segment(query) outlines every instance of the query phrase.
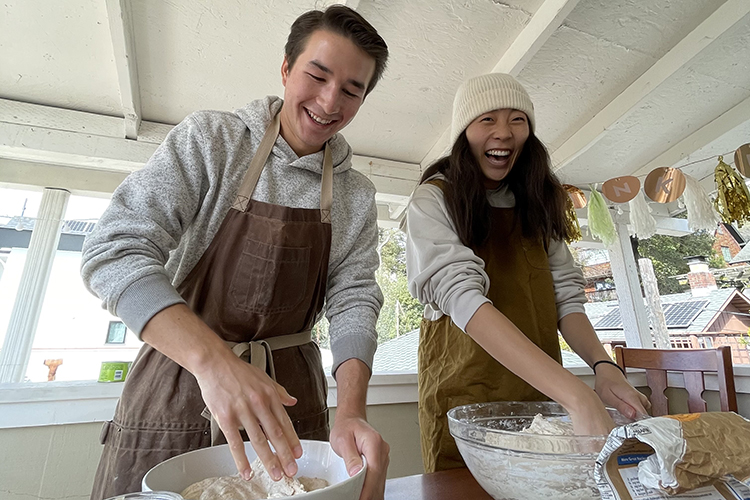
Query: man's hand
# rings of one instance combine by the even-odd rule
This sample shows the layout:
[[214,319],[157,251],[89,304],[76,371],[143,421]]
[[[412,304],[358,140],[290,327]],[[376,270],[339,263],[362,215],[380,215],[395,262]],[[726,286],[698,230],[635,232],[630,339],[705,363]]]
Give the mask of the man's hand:
[[[239,473],[247,481],[253,476],[240,432],[244,428],[256,453],[273,479],[278,480],[285,474],[292,478],[298,471],[295,459],[302,456],[301,445],[284,407],[296,404],[296,399],[288,394],[284,388],[259,369],[234,357],[195,374],[205,402],[225,436]],[[273,444],[276,454],[270,449],[269,440]]]
[[[250,479],[251,471],[239,430],[245,428],[253,447],[272,477],[277,480],[285,473],[290,477],[297,473],[296,459],[302,456],[301,445],[284,407],[294,405],[297,401],[286,390],[257,368],[238,359],[221,339],[196,315],[184,303],[169,307],[156,314],[147,324],[142,333],[142,339],[193,374],[197,379],[203,398],[226,438],[239,473],[246,479]],[[269,441],[274,447],[276,454],[271,451]]]
[[366,420],[366,397],[370,374],[370,368],[359,359],[352,358],[341,364],[336,371],[338,404],[330,439],[333,450],[343,458],[350,476],[359,471],[363,465],[360,456],[364,455],[367,462],[366,480],[359,500],[382,500],[384,496],[386,476],[389,462],[389,446],[382,437]]
[[385,483],[389,460],[389,454],[390,448],[379,433],[364,419],[359,417],[343,415],[336,412],[335,419],[330,439],[333,450],[344,459],[349,475],[353,475],[360,471],[363,465],[361,455],[365,457],[367,464],[366,477],[360,500],[380,500],[384,498]]
[[648,412],[652,407],[647,397],[632,386],[617,367],[604,363],[597,365],[595,387],[596,392],[605,404],[616,409],[627,418],[634,419],[648,416]]

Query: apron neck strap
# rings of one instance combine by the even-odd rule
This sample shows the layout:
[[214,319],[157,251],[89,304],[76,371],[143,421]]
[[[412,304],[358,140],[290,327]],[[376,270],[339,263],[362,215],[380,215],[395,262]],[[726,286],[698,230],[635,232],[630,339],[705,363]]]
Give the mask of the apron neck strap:
[[[280,111],[274,117],[271,123],[267,128],[246,172],[232,207],[243,212],[247,210],[248,205],[266,162],[272,150],[280,131]],[[333,195],[332,191],[333,177],[332,155],[328,141],[325,145],[320,200],[321,222],[331,224],[331,211]]]

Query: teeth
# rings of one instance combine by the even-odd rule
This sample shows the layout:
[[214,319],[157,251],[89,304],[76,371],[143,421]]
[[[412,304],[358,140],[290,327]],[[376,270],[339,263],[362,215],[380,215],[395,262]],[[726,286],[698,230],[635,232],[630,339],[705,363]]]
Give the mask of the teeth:
[[487,155],[506,157],[510,155],[510,151],[504,150],[493,149],[486,152]]
[[306,110],[308,114],[313,120],[322,125],[327,125],[333,122],[333,120],[325,120],[308,110]]

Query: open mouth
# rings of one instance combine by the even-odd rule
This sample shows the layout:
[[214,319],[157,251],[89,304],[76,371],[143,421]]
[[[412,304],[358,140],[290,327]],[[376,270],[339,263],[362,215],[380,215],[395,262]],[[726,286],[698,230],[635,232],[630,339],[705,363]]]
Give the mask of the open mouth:
[[333,123],[336,120],[327,120],[317,115],[306,108],[304,108],[307,114],[310,118],[312,122],[322,127],[326,127]]
[[489,160],[490,164],[498,166],[503,166],[507,165],[510,159],[511,155],[511,150],[503,149],[492,149],[485,152],[485,157]]

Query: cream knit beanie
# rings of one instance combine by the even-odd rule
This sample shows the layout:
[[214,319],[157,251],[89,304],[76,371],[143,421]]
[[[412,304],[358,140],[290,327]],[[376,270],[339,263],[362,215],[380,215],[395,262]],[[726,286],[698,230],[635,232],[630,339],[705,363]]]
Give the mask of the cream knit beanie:
[[512,75],[500,73],[491,73],[472,78],[463,83],[457,91],[453,106],[453,114],[451,132],[451,145],[453,145],[458,137],[474,119],[487,112],[498,109],[510,108],[524,112],[528,118],[531,132],[535,127],[533,104],[527,92]]

